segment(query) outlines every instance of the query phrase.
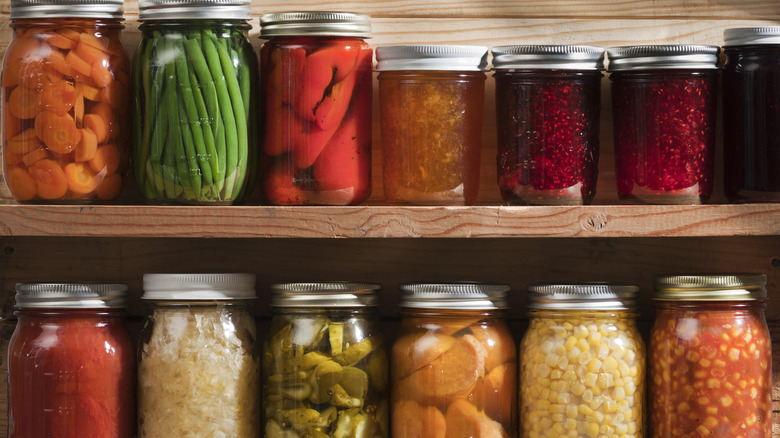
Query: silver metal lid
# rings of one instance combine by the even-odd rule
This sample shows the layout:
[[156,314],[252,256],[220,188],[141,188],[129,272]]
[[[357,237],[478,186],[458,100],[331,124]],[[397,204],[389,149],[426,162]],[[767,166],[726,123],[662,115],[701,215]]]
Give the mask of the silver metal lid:
[[143,278],[144,284],[144,294],[141,298],[145,300],[176,301],[248,300],[256,298],[255,283],[255,275],[246,273],[207,273],[205,274],[145,274]]
[[579,70],[603,70],[605,49],[601,47],[580,45],[515,45],[511,46],[502,46],[491,48],[493,59],[493,69],[556,69]]
[[399,286],[401,293],[399,304],[402,308],[423,309],[474,310],[495,310],[508,308],[507,294],[510,289],[509,285],[488,283],[468,282],[455,282],[453,283],[407,283]]
[[534,284],[527,286],[528,307],[534,309],[571,310],[634,310],[637,306],[638,286],[629,284],[590,282],[583,283],[546,283]]
[[198,19],[225,20],[237,20],[246,21],[251,20],[251,0],[139,0],[139,21],[176,20]]
[[761,27],[733,28],[724,30],[724,46],[754,45],[769,44],[780,44],[780,26],[765,26]]
[[726,275],[718,274],[686,275],[667,275],[654,277],[654,299],[661,300],[748,301],[765,299],[767,295],[766,286],[767,276],[762,274],[742,274]]
[[456,45],[393,45],[376,47],[377,71],[418,70],[457,71],[484,71],[487,66],[487,60],[488,48],[480,46]]
[[125,284],[103,283],[18,283],[16,287],[16,307],[21,309],[36,308],[92,309],[107,308],[125,308],[127,304],[127,292],[129,287]]
[[717,69],[720,48],[716,46],[702,45],[649,45],[645,46],[630,46],[611,48],[606,51],[609,62],[608,71],[616,71],[658,69]]
[[123,20],[123,0],[11,0],[10,19],[70,17],[77,18],[95,18]]
[[300,283],[288,283],[271,285],[272,294],[271,301],[271,307],[298,308],[313,308],[320,307],[335,308],[373,307],[379,305],[379,293],[381,286],[373,283],[346,282]]
[[281,36],[339,36],[365,38],[371,38],[371,24],[369,15],[349,12],[329,11],[310,11],[306,12],[287,12],[266,14],[261,16],[260,21],[261,26],[260,37],[265,38]]

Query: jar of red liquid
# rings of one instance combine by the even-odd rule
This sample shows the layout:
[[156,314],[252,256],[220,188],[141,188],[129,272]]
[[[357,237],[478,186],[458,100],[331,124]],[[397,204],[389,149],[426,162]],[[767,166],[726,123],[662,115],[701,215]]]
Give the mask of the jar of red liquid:
[[764,313],[766,296],[766,275],[681,275],[657,277],[655,281],[656,314],[648,349],[651,436],[657,438],[703,436],[762,438],[771,436],[772,420],[772,376],[771,341]]
[[496,83],[496,105],[498,148],[497,162],[498,182],[503,200],[510,205],[557,204],[576,205],[589,204],[594,197],[598,171],[600,94],[604,52],[604,48],[588,46],[505,46],[492,48],[494,76]]
[[261,38],[268,39],[261,49],[261,88],[262,148],[264,156],[264,193],[268,202],[277,205],[354,205],[366,200],[371,190],[371,146],[372,50],[364,40],[371,36],[370,16],[344,12],[285,12],[261,16]]
[[485,74],[487,48],[475,46],[403,45],[377,47],[377,62],[382,143],[382,163],[385,200],[390,203],[426,205],[473,205],[478,196]]
[[135,436],[135,372],[134,345],[125,324],[125,314],[127,286],[122,284],[62,283],[29,283],[16,285],[17,326],[10,340],[8,355],[8,386],[9,408],[8,437],[13,438],[46,437],[85,437],[122,438]]
[[121,40],[123,5],[122,0],[74,1],[48,0],[13,0],[11,4],[12,40],[5,54],[2,73],[2,146],[5,180],[14,199],[21,202],[77,203],[107,201],[117,198],[122,188],[129,161],[130,120],[129,115],[130,75],[129,61]]
[[723,70],[722,92],[724,117],[724,163],[725,193],[731,202],[780,202],[780,112],[780,26],[727,29],[724,34],[725,43],[724,52],[728,58]]
[[608,48],[609,67],[612,90],[612,103],[616,171],[619,200],[633,203],[668,204],[699,204],[707,201],[711,196],[713,184],[718,73],[717,69],[719,48],[715,46],[689,45],[661,45]]

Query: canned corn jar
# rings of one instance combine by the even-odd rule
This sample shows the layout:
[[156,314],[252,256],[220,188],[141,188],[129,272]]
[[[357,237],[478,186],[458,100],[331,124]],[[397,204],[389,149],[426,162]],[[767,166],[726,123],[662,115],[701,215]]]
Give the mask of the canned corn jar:
[[644,344],[635,323],[637,287],[632,285],[597,283],[575,284],[536,284],[528,287],[528,304],[530,311],[530,325],[520,344],[520,416],[522,437],[604,437],[608,436],[643,437],[643,410],[645,367]]

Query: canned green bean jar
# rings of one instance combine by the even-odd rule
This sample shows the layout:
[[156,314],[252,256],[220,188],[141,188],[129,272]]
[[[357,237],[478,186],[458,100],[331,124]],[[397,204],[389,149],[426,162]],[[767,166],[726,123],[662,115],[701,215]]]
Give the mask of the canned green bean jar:
[[253,184],[256,162],[255,119],[257,99],[255,89],[258,73],[256,57],[247,37],[250,18],[250,0],[141,0],[139,2],[142,39],[134,57],[134,172],[139,188],[148,202],[162,204],[233,204],[246,198]]

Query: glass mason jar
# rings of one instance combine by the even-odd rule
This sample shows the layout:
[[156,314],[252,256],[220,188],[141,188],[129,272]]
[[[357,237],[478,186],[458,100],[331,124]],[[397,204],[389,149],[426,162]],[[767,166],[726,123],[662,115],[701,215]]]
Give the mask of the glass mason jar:
[[724,163],[725,193],[731,202],[780,202],[780,115],[780,26],[727,29],[724,34],[725,45],[724,50],[727,60],[723,70],[722,94],[724,117]]
[[509,205],[575,205],[590,204],[595,194],[598,171],[600,98],[604,48],[589,46],[503,46],[492,49],[495,82],[498,148],[497,161],[498,183],[502,198]]
[[694,45],[663,45],[623,47],[608,49],[609,67],[612,90],[613,123],[616,173],[619,199],[626,202],[656,204],[701,204],[712,196],[718,86],[718,47]]
[[528,286],[528,300],[530,324],[520,344],[520,417],[522,438],[571,436],[588,437],[624,436],[643,437],[645,429],[643,416],[645,373],[645,346],[636,325],[637,307],[636,299],[638,290],[637,286],[602,283],[574,283],[570,284],[537,284]]
[[11,5],[12,40],[5,54],[2,72],[2,138],[3,172],[8,187],[15,201],[37,203],[82,203],[112,201],[120,195],[129,165],[130,109],[130,63],[121,40],[123,5],[122,0],[43,0],[12,0]]
[[388,389],[388,367],[385,340],[378,317],[379,285],[365,283],[336,282],[332,283],[286,283],[272,286],[271,306],[273,314],[270,328],[264,343],[263,386],[264,428],[266,437],[299,436],[304,437],[389,437],[387,393]]
[[753,438],[771,437],[772,419],[772,376],[771,341],[764,313],[766,294],[766,275],[682,275],[656,277],[654,295],[656,314],[648,349],[650,369],[649,388],[649,417],[653,437],[726,436]]
[[248,0],[139,0],[142,39],[134,58],[134,138],[133,151],[135,179],[143,196],[149,203],[170,204],[232,204],[244,201],[253,187],[256,164],[256,86],[258,71],[256,56],[248,40],[250,5]]
[[138,437],[181,437],[185,436],[259,438],[259,393],[260,360],[255,321],[250,312],[250,306],[256,297],[254,274],[144,274],[144,299],[148,301],[151,311],[146,318],[140,336],[138,351]]
[[16,285],[17,326],[10,340],[8,352],[8,438],[46,437],[83,437],[130,438],[135,436],[135,367],[134,344],[125,323],[127,284],[72,283],[28,283]]
[[506,312],[509,306],[506,297],[509,287],[505,285],[477,283],[413,283],[400,286],[401,325],[391,353],[392,427],[395,436],[418,437],[466,436],[473,437],[515,437],[517,432],[517,351],[514,339],[506,324]]
[[473,205],[477,200],[479,185],[483,106],[487,48],[474,46],[421,45],[402,45],[377,47],[383,180],[385,200],[390,203],[426,205]]
[[370,16],[356,13],[315,11],[311,12],[288,12],[262,15],[261,20],[261,38],[269,40],[261,48],[261,107],[264,192],[267,202],[277,205],[357,205],[369,197],[371,190],[371,173],[372,75],[373,49],[364,41],[371,36]]

